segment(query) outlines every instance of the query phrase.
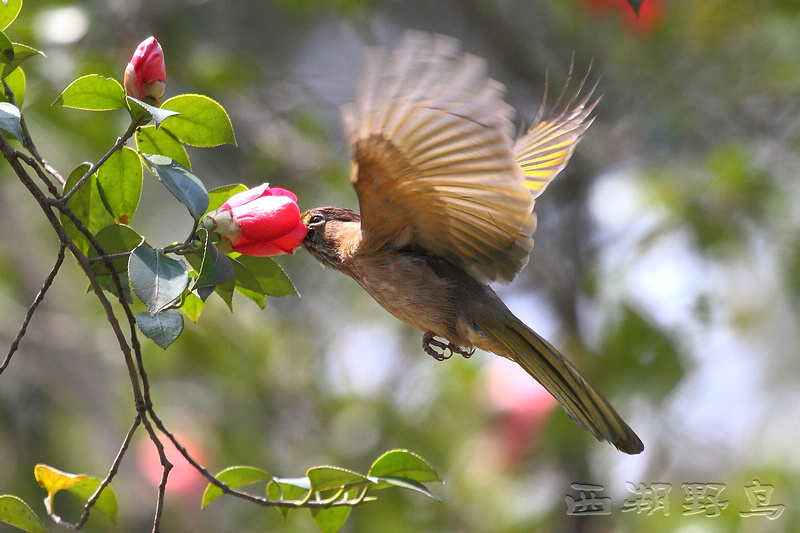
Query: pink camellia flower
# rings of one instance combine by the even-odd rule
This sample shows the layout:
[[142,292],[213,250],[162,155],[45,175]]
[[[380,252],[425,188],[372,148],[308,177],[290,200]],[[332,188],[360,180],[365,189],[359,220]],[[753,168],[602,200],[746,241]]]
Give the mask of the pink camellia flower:
[[157,40],[153,37],[149,37],[138,46],[125,70],[124,77],[124,85],[127,95],[150,104],[157,106],[161,105],[165,92],[166,74],[163,50]]
[[214,212],[205,216],[202,225],[210,232],[219,236],[218,248],[225,252],[235,251],[245,255],[256,256],[271,256],[291,253],[302,244],[307,232],[306,226],[302,223],[296,197],[292,192],[278,187],[270,188],[267,183],[260,186],[234,195]]

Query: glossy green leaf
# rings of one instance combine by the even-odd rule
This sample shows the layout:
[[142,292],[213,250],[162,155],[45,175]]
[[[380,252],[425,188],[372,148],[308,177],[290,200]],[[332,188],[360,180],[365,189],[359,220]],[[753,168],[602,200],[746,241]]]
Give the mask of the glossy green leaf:
[[[288,479],[274,478],[268,483],[266,492],[268,498],[274,501],[294,501],[299,503],[305,501],[309,495],[309,491],[310,483],[308,478],[292,478]],[[285,521],[291,508],[285,507],[274,507]]]
[[180,308],[192,322],[197,322],[204,307],[204,301],[194,293],[191,292],[186,294]]
[[235,276],[234,276],[236,287],[239,288],[257,293],[264,294],[260,282],[237,258],[231,259],[234,270]]
[[371,477],[372,480],[375,481],[376,485],[370,488],[373,490],[386,488],[391,486],[416,491],[436,501],[441,501],[439,497],[424,485],[421,483],[408,478],[396,477]]
[[[168,157],[191,170],[191,164],[185,148],[174,136],[162,128],[157,128],[152,125],[140,127],[136,132],[135,137],[137,149],[140,153],[158,154]],[[209,196],[211,195],[211,191],[209,191]]]
[[200,254],[191,254],[187,255],[192,265],[198,273],[198,275],[192,287],[192,291],[204,287],[210,287],[225,283],[233,279],[235,272],[233,264],[230,258],[224,254],[215,246],[211,244],[206,230],[200,230],[199,233],[205,242],[202,259],[198,266],[195,258]]
[[[112,522],[116,523],[118,506],[116,495],[109,484],[103,490],[92,508],[106,515]],[[83,481],[68,488],[67,490],[85,502],[91,498],[100,486],[102,480],[92,477],[88,477]]]
[[369,476],[382,477],[394,477],[403,478],[422,483],[427,482],[440,482],[441,480],[435,470],[423,459],[418,455],[407,450],[392,450],[383,454],[374,462],[369,471]]
[[146,244],[142,244],[132,251],[129,259],[128,266],[129,279],[134,292],[147,306],[152,316],[165,308],[178,299],[186,288],[189,282],[188,270],[184,262],[175,260],[165,255],[163,251],[154,249]]
[[84,474],[73,474],[64,472],[44,464],[37,464],[34,469],[34,477],[39,484],[48,494],[45,499],[45,503],[48,513],[53,513],[53,499],[56,493],[62,490],[68,489],[88,479],[88,476]]
[[4,30],[17,18],[22,6],[22,0],[8,0],[0,3],[0,30]]
[[21,499],[16,496],[10,495],[0,495],[0,521],[7,524],[29,533],[48,533],[42,522],[29,506]]
[[19,109],[11,103],[5,102],[0,102],[0,129],[12,135],[19,140],[22,141],[22,136],[20,122],[21,115]]
[[12,43],[14,56],[10,63],[2,65],[2,71],[0,71],[0,79],[5,79],[19,67],[23,63],[29,59],[38,55],[45,56],[42,52],[26,45],[18,43]]
[[228,114],[220,104],[208,97],[194,94],[184,94],[169,99],[162,104],[162,109],[176,111],[180,114],[171,118],[162,126],[167,129],[181,142],[192,146],[203,147],[210,147],[225,144],[236,145],[234,131]]
[[127,107],[124,87],[116,80],[95,74],[91,74],[79,78],[71,83],[56,100],[53,105],[86,110],[103,111],[123,108]]
[[[5,81],[12,93],[17,107],[21,109],[23,107],[26,88],[26,77],[22,69],[18,68],[6,77]],[[0,90],[0,101],[5,102],[9,101],[4,91]]]
[[157,107],[127,95],[126,100],[132,121],[141,125],[148,123],[151,119],[157,129],[165,119],[178,114],[176,111],[172,111]]
[[4,32],[0,31],[0,63],[7,65],[11,65],[14,59],[14,51],[13,44]]
[[132,148],[125,147],[117,151],[98,169],[96,184],[101,199],[104,203],[107,210],[119,224],[128,224],[136,211],[142,193],[143,176],[142,165],[137,153]]
[[[111,255],[131,251],[144,242],[144,238],[131,228],[125,225],[116,224],[105,227],[95,235],[98,243],[106,254]],[[112,266],[120,278],[126,301],[133,302],[130,293],[127,269],[128,269],[128,256],[122,256],[112,260]],[[117,289],[110,272],[104,263],[96,263],[91,266],[101,286],[112,294],[117,295]],[[97,251],[92,248],[88,257],[99,257]]]
[[136,315],[136,323],[140,330],[146,337],[152,339],[160,348],[165,349],[175,341],[182,332],[184,326],[183,315],[176,311],[166,310],[157,313],[153,315],[143,312]]
[[280,297],[289,296],[298,294],[293,284],[282,268],[272,258],[266,257],[256,257],[240,255],[235,259],[240,263],[257,279],[261,286],[264,295]]
[[312,468],[307,471],[307,476],[310,482],[312,492],[319,492],[342,488],[347,488],[358,485],[373,484],[374,482],[361,474],[339,467],[321,466]]
[[208,194],[203,184],[198,177],[193,174],[185,167],[171,158],[166,156],[155,154],[141,154],[147,162],[148,167],[180,202],[185,205],[194,219],[198,221],[206,211],[209,201]]
[[[224,483],[233,489],[261,481],[265,481],[271,479],[268,473],[260,469],[249,466],[233,466],[227,468],[215,475],[218,480]],[[206,488],[203,495],[201,503],[201,510],[214,500],[223,495],[223,491],[218,487],[210,483]]]
[[336,533],[341,530],[352,510],[352,506],[339,506],[327,508],[312,508],[310,511],[312,518],[319,529],[322,533]]
[[[117,222],[107,208],[103,201],[97,186],[97,179],[96,174],[89,177],[87,181],[70,197],[66,204],[77,218],[81,220],[88,230],[95,234],[105,227]],[[61,220],[67,232],[82,252],[88,255],[90,244],[84,235],[80,233],[66,215],[61,213]],[[64,187],[64,191],[70,191],[91,167],[90,163],[83,163],[74,169],[68,177]]]
[[248,190],[246,186],[242,184],[231,184],[214,188],[208,191],[209,197],[209,204],[206,212],[214,212],[232,196],[240,192]]

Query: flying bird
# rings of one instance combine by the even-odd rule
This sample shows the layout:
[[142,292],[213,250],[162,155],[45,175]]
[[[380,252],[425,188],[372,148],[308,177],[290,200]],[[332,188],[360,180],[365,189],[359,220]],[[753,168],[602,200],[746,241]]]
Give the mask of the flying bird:
[[386,311],[423,333],[423,350],[439,360],[455,354],[470,356],[476,347],[515,361],[553,395],[573,420],[600,440],[607,440],[625,454],[642,453],[644,444],[607,401],[558,350],[512,314],[488,283],[509,283],[528,262],[536,220],[533,210],[535,199],[562,170],[593,119],[589,117],[597,103],[593,89],[580,96],[584,82],[572,98],[560,99],[548,113],[542,109],[527,131],[514,141],[513,108],[504,101],[505,86],[487,76],[486,61],[462,51],[457,40],[439,35],[408,31],[393,51],[371,50],[353,101],[341,110],[345,138],[352,156],[350,179],[357,193],[360,213],[342,207],[321,207],[306,211],[301,217],[309,230],[302,245],[322,264],[354,278]]

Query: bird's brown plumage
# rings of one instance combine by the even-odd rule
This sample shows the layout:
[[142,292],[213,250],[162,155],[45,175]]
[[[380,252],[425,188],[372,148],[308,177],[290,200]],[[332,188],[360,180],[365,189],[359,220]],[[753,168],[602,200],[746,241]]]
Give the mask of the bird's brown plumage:
[[535,199],[567,163],[575,147],[590,124],[589,116],[596,103],[590,92],[580,100],[573,98],[546,115],[540,115],[521,138],[513,142],[513,109],[503,101],[504,86],[487,77],[485,61],[460,51],[457,40],[409,31],[391,54],[379,50],[370,55],[355,101],[342,109],[345,136],[352,155],[351,180],[358,195],[360,213],[337,207],[315,208],[302,215],[310,231],[303,245],[324,264],[351,276],[382,306],[409,325],[445,338],[456,346],[481,348],[515,360],[557,398],[571,417],[600,440],[607,440],[626,453],[640,453],[644,448],[638,437],[563,355],[514,316],[487,284],[494,281],[510,282],[528,261],[536,219],[532,211]]

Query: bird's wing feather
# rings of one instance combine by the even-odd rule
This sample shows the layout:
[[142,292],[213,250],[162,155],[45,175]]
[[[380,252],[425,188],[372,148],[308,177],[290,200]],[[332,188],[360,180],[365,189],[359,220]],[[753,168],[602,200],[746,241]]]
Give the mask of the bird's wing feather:
[[530,236],[534,228],[533,199],[515,155],[511,138],[513,110],[503,100],[504,86],[487,77],[485,61],[460,51],[457,41],[440,36],[408,32],[393,53],[376,52],[371,55],[355,101],[342,109],[344,132],[353,157],[351,180],[358,194],[362,220],[363,247],[375,249],[387,246],[399,248],[413,243],[458,264],[478,280],[509,282],[527,262],[533,242]]
[[525,175],[525,183],[533,194],[534,198],[539,196],[553,179],[567,164],[576,146],[592,122],[589,116],[599,101],[599,98],[593,98],[597,84],[589,90],[587,94],[579,98],[582,89],[588,77],[588,71],[574,95],[561,106],[566,89],[560,95],[552,111],[543,116],[541,111],[526,133],[515,142],[514,149],[517,161]]

